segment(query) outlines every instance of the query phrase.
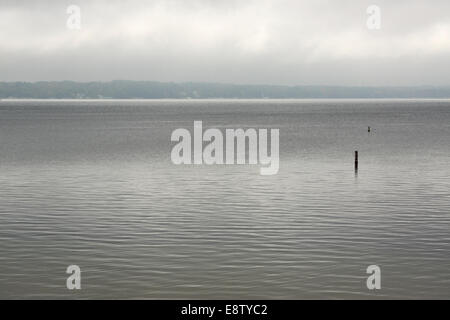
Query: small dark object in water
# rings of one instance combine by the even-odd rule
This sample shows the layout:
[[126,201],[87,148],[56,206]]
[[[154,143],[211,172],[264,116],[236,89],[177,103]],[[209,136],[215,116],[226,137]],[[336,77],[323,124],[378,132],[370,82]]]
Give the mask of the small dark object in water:
[[355,151],[355,158],[354,163],[355,167],[355,171],[358,170],[358,151]]
[[368,127],[368,131],[370,134],[371,130],[371,127],[369,125]]

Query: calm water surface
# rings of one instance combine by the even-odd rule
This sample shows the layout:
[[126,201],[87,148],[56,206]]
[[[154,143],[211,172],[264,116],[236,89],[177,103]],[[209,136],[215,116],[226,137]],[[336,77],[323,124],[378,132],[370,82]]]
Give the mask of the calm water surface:
[[[450,101],[304,101],[288,100],[233,101],[0,101],[0,298],[363,298],[450,298]],[[175,166],[170,159],[170,135],[174,129],[182,127],[192,130],[194,120],[202,120],[204,128],[280,128],[280,170],[276,176],[260,176],[258,166]],[[82,271],[82,291],[68,291],[65,286],[67,265],[78,264]],[[382,289],[374,293],[366,288],[366,267],[374,263],[382,269]],[[359,150],[359,170],[356,175],[353,166],[353,150]]]

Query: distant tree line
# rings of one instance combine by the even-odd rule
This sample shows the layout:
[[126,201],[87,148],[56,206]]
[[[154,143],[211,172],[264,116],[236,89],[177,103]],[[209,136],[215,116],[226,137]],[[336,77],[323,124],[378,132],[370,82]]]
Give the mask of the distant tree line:
[[210,83],[168,83],[149,81],[122,81],[100,82],[84,82],[58,81],[56,82],[0,82],[0,98],[67,99],[163,99],[167,98],[176,99],[189,99],[227,98],[238,99],[267,98],[276,99],[281,98],[450,98],[450,87],[434,87],[430,86],[408,87],[357,87],[323,86],[289,86],[267,85],[245,85]]

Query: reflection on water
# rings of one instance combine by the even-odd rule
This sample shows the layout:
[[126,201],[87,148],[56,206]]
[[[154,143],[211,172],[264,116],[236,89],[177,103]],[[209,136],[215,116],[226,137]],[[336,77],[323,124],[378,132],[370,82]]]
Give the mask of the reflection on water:
[[[450,145],[450,101],[260,101],[196,101],[0,102],[0,298],[9,298],[285,298],[450,298]],[[174,166],[170,160],[170,132],[179,127],[192,128],[193,120],[203,120],[204,127],[280,127],[280,172],[273,176],[260,176],[258,166]],[[78,264],[82,271],[82,290],[75,292],[65,289],[66,269],[69,264]],[[382,290],[375,292],[366,289],[366,267],[373,264],[381,266]],[[358,171],[354,167],[354,150],[359,152]]]

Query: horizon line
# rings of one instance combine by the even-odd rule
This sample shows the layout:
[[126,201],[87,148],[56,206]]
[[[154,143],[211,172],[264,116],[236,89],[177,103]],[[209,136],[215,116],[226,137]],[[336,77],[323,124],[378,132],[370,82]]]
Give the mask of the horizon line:
[[200,84],[223,85],[246,86],[260,86],[283,87],[316,87],[339,88],[415,88],[450,88],[450,84],[442,84],[438,85],[432,84],[406,85],[357,85],[359,84],[351,85],[316,84],[279,84],[257,83],[243,83],[204,81],[171,81],[149,80],[137,80],[115,79],[113,80],[88,80],[84,81],[72,80],[46,80],[24,81],[25,80],[8,81],[0,80],[0,83],[28,83],[32,84],[43,83],[62,83],[64,82],[86,84],[91,83],[101,83],[124,82],[144,82],[151,83],[174,84]]

